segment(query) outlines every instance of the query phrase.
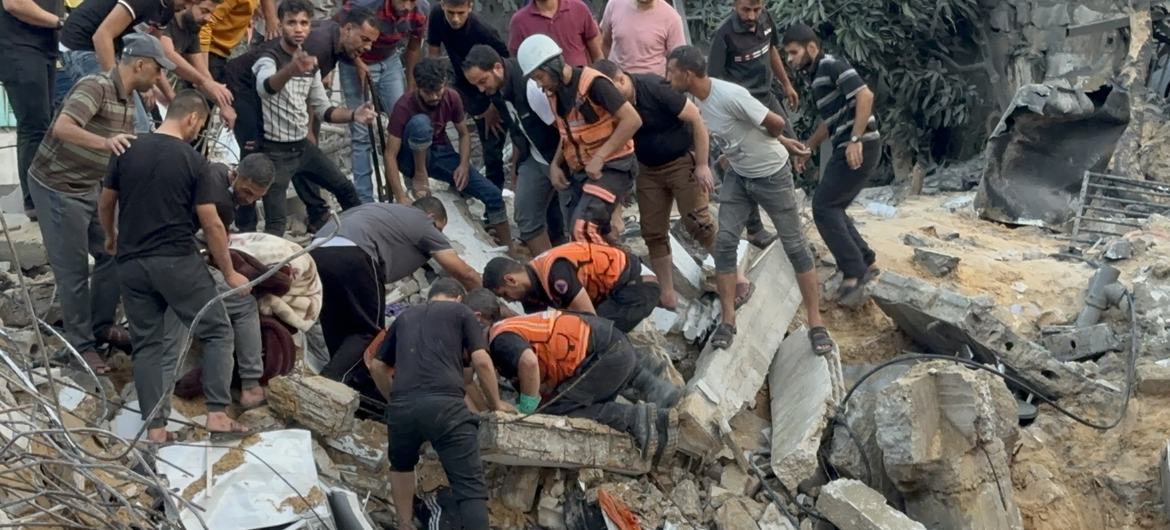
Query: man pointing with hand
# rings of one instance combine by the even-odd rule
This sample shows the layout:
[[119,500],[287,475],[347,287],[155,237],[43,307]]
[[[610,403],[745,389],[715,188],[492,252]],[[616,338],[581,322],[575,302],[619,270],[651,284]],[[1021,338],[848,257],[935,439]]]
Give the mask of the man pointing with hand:
[[[265,232],[282,237],[286,228],[285,198],[288,184],[292,182],[301,196],[314,192],[304,184],[311,182],[334,194],[344,210],[361,204],[353,184],[317,146],[308,141],[310,109],[321,122],[370,124],[375,116],[372,106],[365,104],[351,111],[343,106],[333,106],[322,83],[316,57],[303,50],[303,44],[309,35],[313,5],[307,0],[286,0],[278,7],[282,36],[278,45],[268,46],[252,66],[256,90],[260,97],[263,125],[263,135],[259,150],[269,156],[276,168],[276,178],[264,198]],[[324,204],[309,200],[307,206],[310,230],[328,220],[328,210]],[[254,230],[256,226],[255,208],[242,206],[237,215],[237,226],[242,230]]]

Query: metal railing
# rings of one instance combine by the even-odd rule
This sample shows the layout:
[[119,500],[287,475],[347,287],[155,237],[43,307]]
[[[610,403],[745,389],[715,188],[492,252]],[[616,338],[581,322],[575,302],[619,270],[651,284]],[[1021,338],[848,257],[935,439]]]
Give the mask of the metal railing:
[[1142,227],[1142,222],[1153,214],[1170,215],[1170,185],[1146,180],[1138,180],[1111,174],[1085,171],[1077,205],[1077,211],[1069,241],[1069,250],[1075,250],[1081,245],[1090,246],[1105,238],[1122,237],[1128,232]]

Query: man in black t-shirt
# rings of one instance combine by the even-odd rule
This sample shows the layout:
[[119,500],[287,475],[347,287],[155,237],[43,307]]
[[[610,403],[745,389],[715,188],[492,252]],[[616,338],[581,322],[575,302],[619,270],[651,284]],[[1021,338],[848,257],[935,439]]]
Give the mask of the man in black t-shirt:
[[207,52],[202,49],[199,40],[200,31],[216,7],[223,0],[201,0],[175,15],[174,19],[159,36],[167,57],[175,64],[174,73],[179,77],[184,88],[196,88],[217,104],[229,129],[234,125],[235,114],[231,104],[233,96],[227,86],[214,80],[209,71]]
[[204,178],[208,163],[188,144],[205,124],[209,111],[204,98],[194,91],[184,91],[173,100],[166,119],[157,133],[140,137],[121,155],[111,160],[98,208],[106,238],[106,251],[116,257],[124,307],[130,325],[134,350],[134,382],[150,441],[167,442],[165,424],[169,414],[169,395],[173,387],[179,348],[166,348],[166,313],[169,308],[204,346],[203,383],[208,409],[206,428],[213,433],[244,433],[247,429],[234,422],[225,411],[231,400],[230,389],[234,344],[232,328],[222,304],[215,304],[194,327],[193,317],[217,295],[215,284],[198,252],[194,233],[202,227],[213,262],[233,288],[245,285],[248,280],[234,270],[228,251],[228,238],[212,199],[211,179]]
[[486,178],[502,190],[505,182],[503,150],[510,124],[509,114],[501,99],[496,95],[484,94],[470,84],[462,74],[464,60],[473,46],[481,44],[491,46],[501,57],[508,57],[507,46],[496,31],[484,22],[473,12],[474,0],[441,0],[432,7],[428,20],[427,42],[430,57],[439,57],[444,48],[456,73],[454,87],[462,97],[466,112],[473,116],[479,138],[482,144]]
[[409,308],[398,316],[369,365],[370,372],[383,396],[388,400],[386,420],[390,434],[389,449],[391,491],[401,528],[413,528],[414,467],[419,459],[419,449],[428,441],[438,454],[458,504],[463,528],[488,529],[487,490],[478,444],[479,421],[464,402],[465,368],[472,367],[491,410],[514,411],[513,407],[501,401],[495,372],[480,325],[472,311],[461,303],[465,291],[457,281],[445,277],[432,284],[426,303]]

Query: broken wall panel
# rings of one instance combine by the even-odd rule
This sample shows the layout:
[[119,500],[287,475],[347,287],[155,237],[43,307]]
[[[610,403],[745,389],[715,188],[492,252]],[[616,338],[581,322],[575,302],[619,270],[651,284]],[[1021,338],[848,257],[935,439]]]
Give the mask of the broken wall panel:
[[771,402],[772,427],[771,432],[771,466],[777,477],[789,491],[796,491],[801,482],[813,476],[818,471],[818,453],[828,420],[833,411],[833,386],[826,358],[815,354],[807,335],[807,328],[802,326],[782,342],[772,364],[768,379]]
[[773,246],[760,260],[757,266],[747,273],[756,286],[756,295],[737,311],[737,334],[731,347],[726,350],[717,350],[708,346],[700,355],[686,395],[679,404],[680,428],[679,450],[700,457],[716,452],[721,448],[719,422],[731,420],[746,404],[753,402],[767,375],[785,333],[801,302],[801,298],[792,266],[783,252]]
[[484,461],[505,465],[559,468],[594,468],[625,475],[640,475],[651,471],[650,462],[644,460],[630,436],[588,419],[538,414],[526,417],[513,414],[494,413],[481,420],[479,439],[480,452]]

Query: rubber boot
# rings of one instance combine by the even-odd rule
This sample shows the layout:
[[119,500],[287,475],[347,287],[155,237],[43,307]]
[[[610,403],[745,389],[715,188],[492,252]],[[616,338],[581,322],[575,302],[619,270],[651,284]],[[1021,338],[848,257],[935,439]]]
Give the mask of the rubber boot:
[[660,375],[665,371],[665,362],[657,359],[646,353],[639,353],[639,358],[632,377],[627,386],[632,397],[639,400],[653,403],[661,408],[668,409],[674,406],[681,397],[681,389],[675,386]]
[[651,456],[650,447],[650,443],[655,438],[656,410],[653,404],[643,403],[633,404],[631,413],[632,417],[629,426],[628,434],[632,436],[636,446],[640,451],[643,459],[647,459]]
[[676,450],[678,437],[678,412],[674,409],[658,409],[655,428],[657,437],[657,445],[652,464],[656,467],[660,465],[674,454]]

